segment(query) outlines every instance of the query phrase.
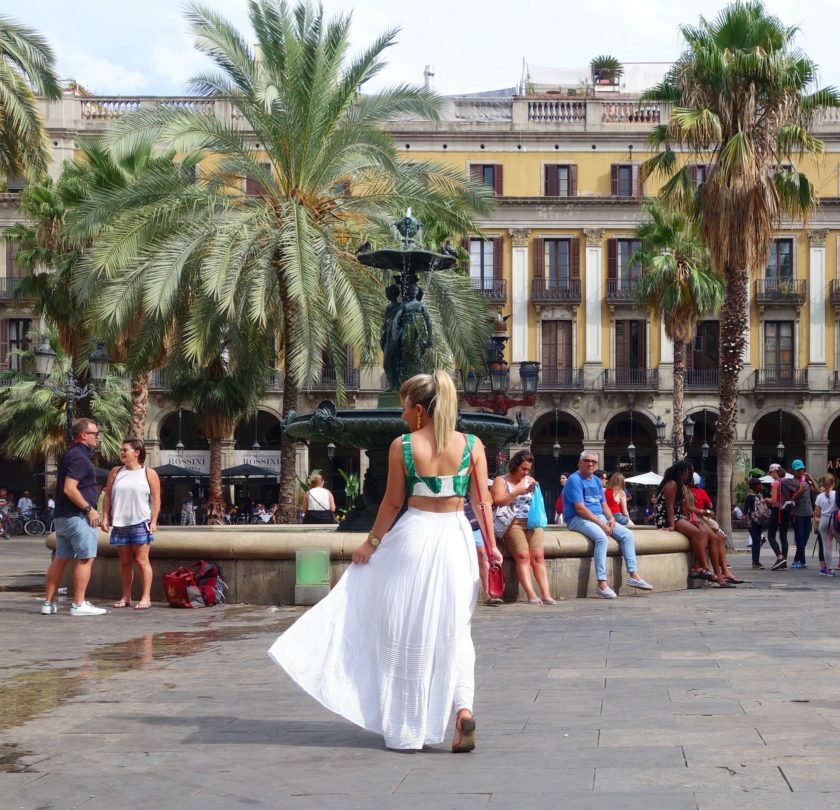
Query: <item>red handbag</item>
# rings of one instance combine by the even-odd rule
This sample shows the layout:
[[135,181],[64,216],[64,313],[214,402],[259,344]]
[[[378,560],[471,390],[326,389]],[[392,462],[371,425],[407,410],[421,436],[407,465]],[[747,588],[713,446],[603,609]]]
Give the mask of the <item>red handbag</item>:
[[192,572],[184,567],[181,567],[175,571],[166,574],[163,578],[164,591],[168,603],[171,607],[190,608],[205,608],[205,600]]
[[[489,525],[484,502],[481,498],[478,503],[481,515],[478,521],[489,565],[487,590],[489,599],[503,599],[505,590],[505,581],[503,567],[493,559],[492,547],[488,539]],[[475,469],[471,447],[469,451],[470,459],[469,476],[473,477]],[[467,437],[463,434],[466,442]]]

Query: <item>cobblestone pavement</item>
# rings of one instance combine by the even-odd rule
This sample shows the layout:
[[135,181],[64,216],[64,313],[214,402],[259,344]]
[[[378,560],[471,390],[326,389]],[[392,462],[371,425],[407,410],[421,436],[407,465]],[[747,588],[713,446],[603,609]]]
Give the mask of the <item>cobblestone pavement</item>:
[[267,659],[266,648],[299,611],[247,605],[184,612],[156,605],[151,611],[113,610],[103,617],[70,618],[67,599],[55,617],[38,614],[38,591],[47,559],[40,540],[0,541],[0,808],[112,808],[126,806],[211,810],[236,807],[444,810],[451,808],[763,808],[836,808],[840,804],[837,753],[840,743],[840,639],[836,633],[840,580],[820,577],[817,570],[753,573],[745,553],[734,558],[734,567],[750,583],[728,592],[715,589],[562,602],[555,607],[479,607],[476,617],[478,750],[455,757],[443,746],[417,753],[386,752],[380,739],[337,718],[306,697]]

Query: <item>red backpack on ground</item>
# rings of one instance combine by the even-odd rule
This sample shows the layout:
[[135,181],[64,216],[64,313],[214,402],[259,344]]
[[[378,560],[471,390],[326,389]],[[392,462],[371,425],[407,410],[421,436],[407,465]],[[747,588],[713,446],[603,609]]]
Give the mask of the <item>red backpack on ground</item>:
[[228,588],[222,578],[220,566],[200,560],[188,568],[182,567],[165,575],[163,579],[165,595],[170,606],[184,608],[198,608],[220,604],[225,601],[224,591]]

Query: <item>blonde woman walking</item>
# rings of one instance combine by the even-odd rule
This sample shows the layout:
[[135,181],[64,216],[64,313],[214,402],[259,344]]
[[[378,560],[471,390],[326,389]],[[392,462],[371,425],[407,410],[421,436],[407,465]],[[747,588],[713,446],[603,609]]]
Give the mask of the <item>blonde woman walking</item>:
[[820,574],[824,576],[834,576],[833,567],[833,548],[834,542],[838,535],[834,527],[834,516],[837,509],[835,486],[835,477],[831,474],[826,474],[820,481],[821,493],[816,497],[814,516],[814,527],[821,541]]
[[[353,562],[332,592],[291,626],[269,650],[269,655],[306,691],[327,708],[366,729],[383,735],[387,748],[416,750],[443,740],[451,711],[456,715],[452,752],[471,751],[475,746],[476,723],[473,712],[475,654],[471,634],[471,618],[480,587],[474,536],[463,510],[467,494],[488,531],[494,560],[502,561],[493,537],[484,447],[476,437],[456,432],[457,392],[449,374],[439,369],[434,375],[420,374],[409,379],[400,388],[402,415],[410,430],[390,444],[386,491],[371,533],[353,554]],[[394,522],[408,496],[408,510]]]

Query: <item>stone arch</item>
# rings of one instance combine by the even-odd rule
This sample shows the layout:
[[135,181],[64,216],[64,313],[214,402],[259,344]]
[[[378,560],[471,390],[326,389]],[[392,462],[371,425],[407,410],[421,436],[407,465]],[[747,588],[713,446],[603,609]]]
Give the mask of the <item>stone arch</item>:
[[[283,417],[274,409],[260,406],[256,412],[257,421],[256,430],[256,438],[262,449],[280,450],[281,434],[280,425]],[[236,450],[250,450],[255,440],[254,423],[254,415],[240,419],[233,432],[234,446]]]
[[[811,437],[810,425],[798,414],[788,409],[775,407],[777,408],[766,408],[753,421],[749,429],[748,439],[752,440],[752,465],[766,470],[771,463],[779,462],[787,469],[794,458],[805,459],[807,443]],[[781,442],[784,446],[783,458],[778,458],[777,445]],[[781,428],[778,420],[781,411]]]
[[[658,445],[655,425],[656,417],[648,408],[627,407],[613,412],[598,429],[604,443],[602,467],[609,472],[620,471],[630,476],[636,472],[657,471],[658,463]],[[631,439],[636,449],[635,463],[630,457],[627,449]]]

